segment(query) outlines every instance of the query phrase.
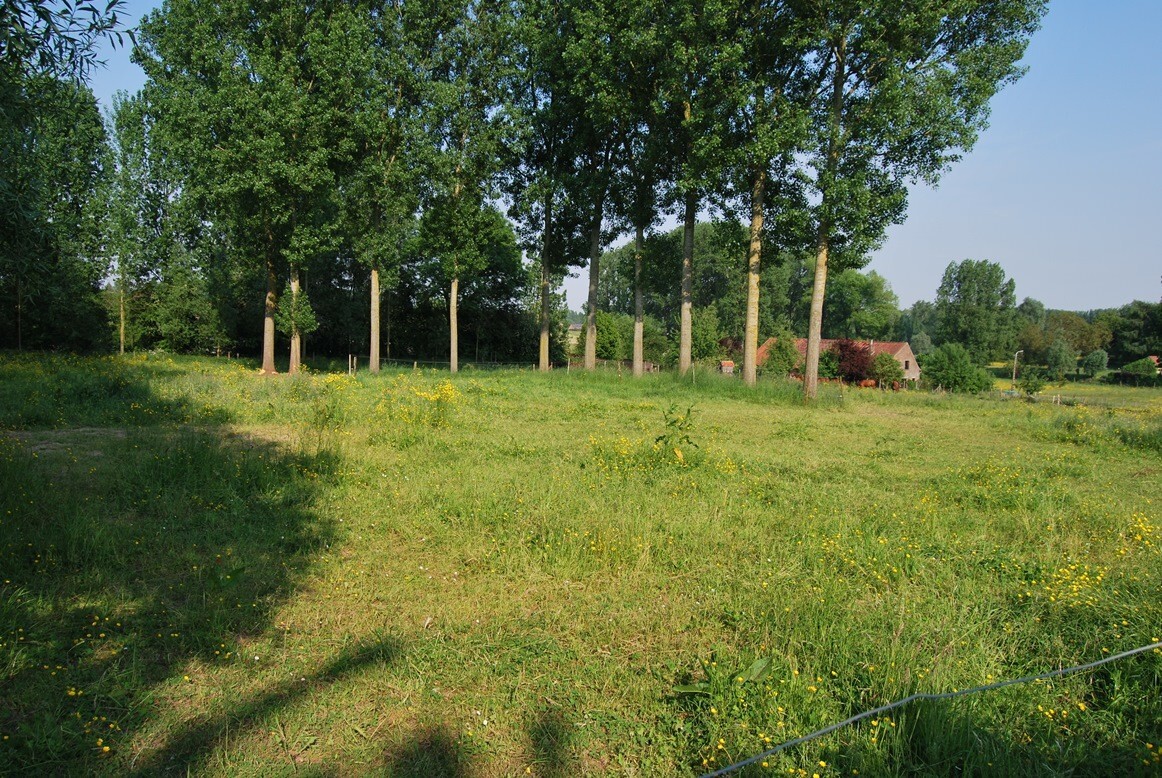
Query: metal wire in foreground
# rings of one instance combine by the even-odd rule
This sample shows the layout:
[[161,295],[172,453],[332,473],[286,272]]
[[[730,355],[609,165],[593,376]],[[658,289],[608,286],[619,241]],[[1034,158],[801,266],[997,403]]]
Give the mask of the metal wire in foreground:
[[1060,669],[1037,675],[1001,681],[986,685],[944,693],[917,693],[900,700],[861,713],[811,733],[785,742],[773,748],[744,760],[705,774],[701,778],[712,778],[729,774],[780,752],[830,733],[866,718],[887,712],[917,700],[940,700],[963,696],[1013,685],[1036,681],[1089,670],[1108,663],[1156,649],[1162,648],[1162,642],[1156,642],[1149,645],[1115,654],[1086,664]]

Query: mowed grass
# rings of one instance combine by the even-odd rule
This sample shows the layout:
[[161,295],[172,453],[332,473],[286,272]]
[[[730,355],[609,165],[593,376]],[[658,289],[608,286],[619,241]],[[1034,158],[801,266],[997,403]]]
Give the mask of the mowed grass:
[[[751,391],[726,378],[565,374],[396,372],[263,379],[248,365],[211,359],[0,357],[0,607],[0,773],[14,774],[694,776],[913,692],[941,692],[1071,666],[1162,638],[1162,524],[1158,512],[1162,392],[1114,388],[1125,401],[1100,408],[829,388],[816,406],[803,406],[795,386],[771,382]],[[1079,675],[903,709],[816,740],[748,769],[753,775],[1150,775],[1162,770],[1162,655],[1148,653]]]

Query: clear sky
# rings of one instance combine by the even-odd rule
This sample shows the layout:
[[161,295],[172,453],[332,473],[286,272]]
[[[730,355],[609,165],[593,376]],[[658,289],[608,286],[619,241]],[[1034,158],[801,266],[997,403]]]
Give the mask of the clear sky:
[[[885,276],[905,307],[919,299],[932,299],[947,264],[967,258],[998,262],[1016,282],[1018,299],[1032,296],[1052,308],[1075,310],[1120,306],[1134,299],[1156,301],[1162,298],[1162,155],[1162,59],[1156,35],[1162,27],[1162,0],[1052,0],[1042,28],[1033,38],[1024,61],[1029,73],[994,99],[990,128],[983,133],[973,151],[946,173],[937,189],[918,187],[912,190],[906,223],[892,228],[868,267]],[[105,106],[116,89],[137,90],[145,80],[139,68],[130,63],[127,50],[106,50],[107,68],[93,73],[92,87]],[[571,308],[580,309],[585,297],[585,279],[575,278],[565,283]],[[151,0],[129,0],[126,16],[134,22],[158,3]]]

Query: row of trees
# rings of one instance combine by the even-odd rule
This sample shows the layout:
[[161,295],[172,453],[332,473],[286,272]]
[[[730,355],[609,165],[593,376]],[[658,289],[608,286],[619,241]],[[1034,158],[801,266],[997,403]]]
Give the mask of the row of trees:
[[[1027,297],[1018,305],[1015,285],[999,264],[985,261],[966,260],[948,265],[933,301],[919,301],[903,311],[890,286],[880,274],[849,269],[832,276],[827,286],[823,338],[908,342],[921,357],[948,343],[961,346],[970,365],[1012,361],[1015,352],[1022,350],[1021,362],[1046,366],[1054,377],[1081,368],[1094,375],[1109,364],[1120,366],[1162,350],[1162,304],[1135,302],[1118,309],[1077,312],[1049,310],[1039,301]],[[724,221],[696,225],[694,241],[699,261],[693,279],[694,358],[737,357],[740,347],[734,340],[743,330],[746,307],[746,271],[736,259],[745,251],[747,234],[740,222]],[[680,297],[672,283],[681,254],[682,228],[648,237],[641,250],[644,271],[640,280],[645,313],[646,359],[667,364],[676,360],[677,342],[664,336],[676,332]],[[808,331],[814,257],[783,251],[764,264],[761,282],[763,291],[759,311],[759,338],[801,336]],[[598,338],[598,357],[629,360],[628,322],[634,311],[634,244],[630,244],[603,254],[597,299],[615,333]],[[822,374],[836,375],[830,365]]]
[[1024,362],[1046,366],[1055,378],[1078,368],[1094,374],[1109,365],[1120,366],[1162,351],[1162,304],[1136,301],[1119,308],[1077,312],[1047,309],[1042,302],[1028,297],[1017,305],[1014,283],[997,263],[968,260],[948,265],[934,302],[920,301],[901,314],[898,332],[901,339],[909,340],[918,354],[926,353],[935,345],[958,342],[976,364],[1011,360],[1020,351]]
[[[261,283],[263,368],[273,372],[275,332],[279,324],[289,333],[291,370],[301,362],[303,336],[321,321],[303,286],[306,274],[367,288],[370,353],[378,365],[382,291],[402,289],[409,260],[436,268],[443,283],[451,363],[457,364],[460,296],[506,245],[539,260],[541,367],[549,367],[555,288],[570,266],[588,265],[591,280],[585,341],[585,363],[595,361],[602,252],[618,234],[634,233],[634,362],[640,368],[645,329],[641,276],[660,271],[644,257],[646,239],[662,214],[677,213],[683,223],[681,261],[669,281],[677,291],[678,365],[684,371],[692,361],[696,216],[708,208],[748,218],[742,323],[745,377],[754,381],[763,254],[812,257],[807,390],[814,393],[828,277],[863,264],[889,224],[903,219],[908,181],[933,181],[977,138],[995,90],[1021,75],[1017,63],[1045,8],[1041,0],[865,2],[545,2],[541,0],[457,0],[321,2],[171,0],[141,26],[135,56],[149,77],[142,94],[120,101],[115,117],[109,194],[97,200],[116,214],[98,252],[111,259],[123,302],[158,284],[237,289]],[[495,215],[502,205],[516,233],[508,236]],[[209,294],[223,322],[221,295]]]

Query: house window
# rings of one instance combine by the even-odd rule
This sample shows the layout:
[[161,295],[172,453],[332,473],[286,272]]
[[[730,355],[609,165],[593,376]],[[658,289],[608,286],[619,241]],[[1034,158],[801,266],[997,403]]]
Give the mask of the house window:
[[905,359],[904,364],[904,369],[906,370],[910,369],[910,361]]

